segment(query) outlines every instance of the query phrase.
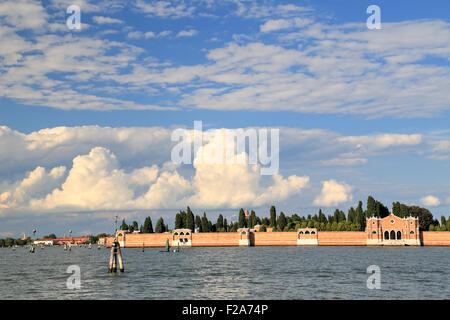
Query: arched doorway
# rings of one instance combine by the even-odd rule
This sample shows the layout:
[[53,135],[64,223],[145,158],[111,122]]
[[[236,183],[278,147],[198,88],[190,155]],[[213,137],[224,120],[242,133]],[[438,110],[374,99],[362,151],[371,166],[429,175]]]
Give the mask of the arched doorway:
[[401,231],[398,231],[397,234],[397,240],[401,240],[402,238],[402,236]]
[[393,229],[390,233],[390,240],[395,240],[396,238],[395,230],[394,232]]
[[384,235],[384,239],[387,240],[389,240],[389,232],[387,231],[385,231]]

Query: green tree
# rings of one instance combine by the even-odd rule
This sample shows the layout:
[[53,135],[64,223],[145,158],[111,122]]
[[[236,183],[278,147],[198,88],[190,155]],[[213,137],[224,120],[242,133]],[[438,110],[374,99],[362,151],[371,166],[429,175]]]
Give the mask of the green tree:
[[327,219],[326,217],[323,213],[321,209],[319,209],[319,214],[318,218],[319,222],[323,223],[327,223]]
[[199,215],[196,215],[195,220],[195,227],[199,229],[199,232],[203,232],[202,225],[202,221]]
[[394,202],[392,205],[392,210],[393,214],[399,217],[405,217],[401,215],[403,214],[402,213],[401,210],[401,206],[400,202]]
[[366,216],[367,218],[376,217],[377,212],[376,203],[375,199],[371,196],[369,196],[367,201],[367,205]]
[[42,238],[46,239],[55,239],[58,237],[53,233],[48,235],[47,235]]
[[445,216],[442,215],[441,218],[441,227],[446,227],[446,220]]
[[238,228],[245,228],[246,226],[246,222],[244,210],[241,208],[239,212],[238,223]]
[[277,224],[278,230],[283,231],[287,224],[286,218],[283,212],[280,212],[280,214],[277,220]]
[[151,217],[148,216],[145,220],[144,223],[143,229],[143,233],[153,233],[153,229]]
[[346,216],[344,212],[343,211],[339,211],[339,222],[345,222],[346,220]]
[[223,217],[222,214],[219,214],[216,225],[216,228],[219,232],[219,230],[223,229],[224,225]]
[[251,212],[249,222],[249,228],[254,228],[254,227],[257,223],[257,219],[256,214],[254,210],[251,210]]
[[129,229],[128,225],[126,223],[124,218],[122,221],[121,227],[120,225],[120,230],[124,230],[124,231]]
[[204,214],[202,218],[201,217],[202,232],[210,232],[210,228],[209,221],[207,218],[206,213],[205,211]]
[[166,230],[166,226],[165,226],[163,218],[161,218],[163,217],[159,218],[156,224],[155,231],[157,233],[164,233]]
[[175,229],[179,229],[183,228],[183,224],[182,217],[180,213],[177,213],[175,217]]
[[259,232],[266,232],[266,227],[263,223],[260,227]]
[[270,211],[270,227],[271,227],[275,228],[277,223],[275,222],[277,221],[276,210],[275,206],[271,206]]
[[361,227],[361,230],[364,230],[366,225],[366,217],[363,210],[363,205],[362,201],[359,201],[358,206],[356,210],[356,216],[355,214],[357,225],[358,223]]
[[355,210],[352,206],[348,211],[348,219],[351,223],[355,223],[356,221],[355,222],[356,214]]
[[187,208],[186,216],[186,220],[185,227],[193,231],[195,228],[195,220],[194,215],[189,206]]
[[226,233],[227,231],[228,233],[228,223],[226,217],[224,220],[223,227]]

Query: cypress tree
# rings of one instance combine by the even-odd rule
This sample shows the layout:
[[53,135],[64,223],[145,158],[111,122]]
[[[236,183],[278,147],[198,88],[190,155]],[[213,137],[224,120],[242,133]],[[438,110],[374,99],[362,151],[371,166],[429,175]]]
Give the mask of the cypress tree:
[[219,214],[217,221],[216,226],[217,231],[220,231],[224,226],[224,222],[222,214]]
[[189,206],[187,207],[186,218],[186,224],[185,226],[186,228],[191,230],[194,231],[195,229],[194,215]]
[[179,229],[183,228],[182,217],[180,213],[177,213],[175,217],[175,229]]
[[125,218],[124,220],[123,218],[122,223],[120,227],[120,230],[128,230],[129,228],[125,221]]
[[364,230],[366,225],[366,221],[363,209],[363,206],[362,201],[359,201],[358,206],[356,210],[356,218],[357,224],[359,224],[361,228],[361,230]]
[[153,230],[152,221],[150,217],[147,217],[144,222],[143,231],[143,233],[153,233]]
[[286,218],[283,212],[280,212],[280,214],[278,218],[277,224],[279,231],[283,231],[287,224]]
[[275,206],[271,206],[270,211],[270,227],[271,227],[275,228],[276,226],[276,210]]
[[241,208],[239,212],[238,224],[238,228],[244,228],[246,226],[246,222],[244,210]]
[[207,220],[206,212],[204,212],[204,214],[202,218],[201,217],[202,232],[210,232],[209,223],[208,218]]
[[377,207],[376,202],[372,196],[369,196],[367,202],[367,206],[366,217],[369,218],[373,217],[374,216],[379,217],[379,215],[377,215]]
[[161,233],[165,232],[165,227],[163,218],[161,218],[163,217],[159,218],[156,224],[155,231],[157,233]]
[[228,223],[226,217],[224,220],[224,225],[223,225],[225,232],[228,232]]
[[199,228],[199,232],[203,232],[202,226],[202,222],[200,217],[201,216],[197,215],[195,217],[195,227],[198,228]]

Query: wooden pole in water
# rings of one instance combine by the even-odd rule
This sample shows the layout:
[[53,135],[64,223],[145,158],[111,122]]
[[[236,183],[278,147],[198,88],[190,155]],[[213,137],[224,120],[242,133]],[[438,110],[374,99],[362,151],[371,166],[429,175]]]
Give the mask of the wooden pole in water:
[[142,248],[142,252],[144,252],[145,251],[144,247],[144,243],[143,241]]
[[123,261],[121,253],[120,246],[119,242],[115,241],[112,244],[111,251],[109,267],[109,272],[112,273],[116,273],[117,271],[117,264],[119,267],[120,272],[124,272],[124,268]]
[[111,248],[110,260],[109,265],[109,269],[108,269],[110,273],[117,272],[116,255],[116,248],[115,246],[116,242],[113,242]]
[[120,271],[120,272],[124,272],[124,267],[122,258],[121,253],[120,246],[118,242],[117,245],[117,255],[118,263]]

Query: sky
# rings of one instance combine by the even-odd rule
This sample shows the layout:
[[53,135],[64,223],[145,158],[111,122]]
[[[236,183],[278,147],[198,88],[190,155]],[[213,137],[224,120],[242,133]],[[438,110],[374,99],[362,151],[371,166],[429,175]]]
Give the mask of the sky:
[[[345,210],[371,195],[390,207],[394,201],[427,207],[437,218],[450,215],[450,67],[450,3],[446,1],[335,1],[175,0],[171,1],[77,0],[0,0],[0,237],[19,236],[36,228],[39,235],[54,233],[94,234],[113,231],[113,216],[141,222],[150,215],[155,223],[160,216],[172,227],[175,213],[189,205],[199,215],[206,211],[213,221],[220,213],[236,222],[239,208],[253,209],[261,217],[268,216],[271,204],[286,214],[313,215],[321,208],[328,215],[337,208]],[[203,130],[232,133],[241,130],[279,129],[279,172],[270,176],[260,175],[261,165],[214,165],[198,162],[198,154],[193,154],[193,164],[175,164],[170,157],[176,142],[170,139],[174,131],[182,127],[194,134],[194,121],[202,121]],[[371,15],[366,9],[372,4],[380,7],[381,29],[369,29],[366,22]],[[80,8],[81,28],[71,30],[65,21],[73,14],[66,9],[72,4]],[[219,140],[204,141],[199,153],[210,155]]]

